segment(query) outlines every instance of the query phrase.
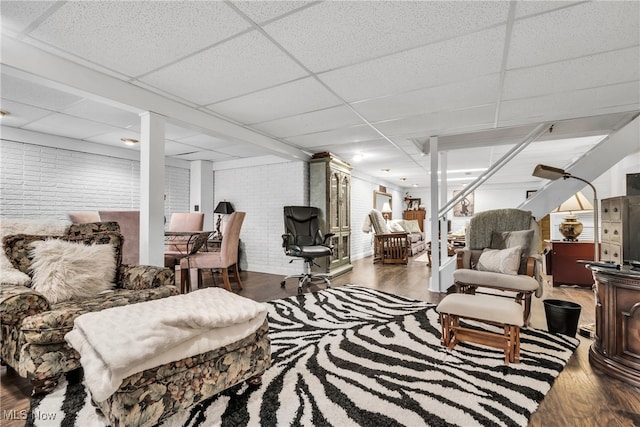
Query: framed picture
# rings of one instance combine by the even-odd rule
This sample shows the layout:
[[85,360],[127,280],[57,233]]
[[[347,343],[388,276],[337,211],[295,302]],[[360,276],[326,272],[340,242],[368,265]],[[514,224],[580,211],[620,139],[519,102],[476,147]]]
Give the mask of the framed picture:
[[408,201],[407,211],[408,210],[418,210],[421,203],[421,199],[419,198],[410,198]]
[[538,190],[527,190],[526,193],[526,199],[528,199],[532,197]]
[[[453,212],[454,217],[468,217],[474,215],[474,193],[471,193],[454,205]],[[453,196],[455,197],[459,194],[461,190],[453,190]]]

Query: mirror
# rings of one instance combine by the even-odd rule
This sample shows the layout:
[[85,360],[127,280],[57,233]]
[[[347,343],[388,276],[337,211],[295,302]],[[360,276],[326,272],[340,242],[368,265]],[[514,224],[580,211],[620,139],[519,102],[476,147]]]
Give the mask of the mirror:
[[385,203],[389,203],[389,207],[393,207],[392,200],[392,195],[389,193],[383,192],[376,190],[374,190],[373,208],[377,210],[381,211]]

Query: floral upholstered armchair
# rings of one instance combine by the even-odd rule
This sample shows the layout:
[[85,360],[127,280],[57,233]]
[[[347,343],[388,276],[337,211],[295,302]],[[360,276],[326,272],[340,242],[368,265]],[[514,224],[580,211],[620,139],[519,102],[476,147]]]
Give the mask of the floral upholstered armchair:
[[[3,240],[5,253],[15,268],[29,275],[31,280],[25,284],[5,283],[0,284],[0,314],[2,337],[0,352],[1,361],[32,382],[34,394],[51,391],[62,374],[80,367],[79,354],[65,342],[64,336],[73,328],[75,319],[84,313],[177,295],[173,270],[160,267],[139,265],[131,266],[122,264],[122,250],[123,238],[115,221],[71,225],[63,236],[49,236],[18,234],[5,236]],[[81,270],[66,278],[69,283],[80,280],[61,297],[60,292],[68,283],[59,283],[65,272],[54,270],[61,267],[71,271],[79,266]],[[108,262],[94,261],[85,257],[95,249],[111,254]],[[91,276],[92,271],[102,271],[101,275],[107,283],[107,289],[96,287]],[[82,254],[74,259],[69,253],[74,252]],[[56,259],[47,265],[47,257]],[[59,247],[69,247],[69,251],[62,251]]]

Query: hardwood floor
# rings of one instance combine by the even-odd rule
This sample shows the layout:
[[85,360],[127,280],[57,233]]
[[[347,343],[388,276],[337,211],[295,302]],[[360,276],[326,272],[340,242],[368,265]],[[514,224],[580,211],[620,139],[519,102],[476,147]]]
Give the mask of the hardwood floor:
[[[579,336],[581,342],[578,348],[531,419],[529,426],[640,426],[640,389],[592,370],[588,360],[588,351],[592,340]],[[355,284],[434,303],[439,302],[443,294],[428,292],[428,279],[430,272],[425,263],[410,261],[408,265],[373,265],[370,257],[353,262],[353,271],[333,279],[333,286]],[[28,410],[30,385],[14,372],[3,367],[0,373],[0,425],[8,427],[22,426],[24,421],[8,420],[8,414],[13,413],[20,417],[20,410]],[[546,298],[569,300],[582,304],[580,323],[594,323],[594,302],[592,290],[585,288],[565,287],[553,288],[549,284],[542,299],[534,299],[532,306],[531,327],[547,329],[542,300]],[[298,287],[294,280],[290,280],[284,290],[280,286],[281,276],[241,271],[244,289],[238,293],[258,301],[266,301],[295,295]],[[309,290],[317,290],[324,287],[312,285]],[[218,277],[216,281],[219,286],[222,280]]]

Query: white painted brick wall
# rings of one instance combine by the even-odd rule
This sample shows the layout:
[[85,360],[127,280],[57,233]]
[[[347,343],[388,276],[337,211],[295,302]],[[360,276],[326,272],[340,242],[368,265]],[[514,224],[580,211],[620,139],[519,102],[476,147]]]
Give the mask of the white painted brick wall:
[[235,210],[247,212],[241,231],[241,269],[250,271],[284,275],[297,273],[303,271],[301,262],[288,263],[291,258],[284,254],[281,236],[284,230],[283,207],[287,205],[308,205],[308,186],[309,168],[307,162],[295,161],[268,165],[216,171],[215,176],[214,205],[223,200],[231,202]]
[[[136,161],[10,141],[0,140],[0,217],[12,217],[66,219],[68,211],[92,211],[111,209],[118,210],[139,209],[139,175],[140,163]],[[172,212],[189,212],[189,170],[175,167],[165,167],[165,189],[167,196],[164,213],[168,216]]]

